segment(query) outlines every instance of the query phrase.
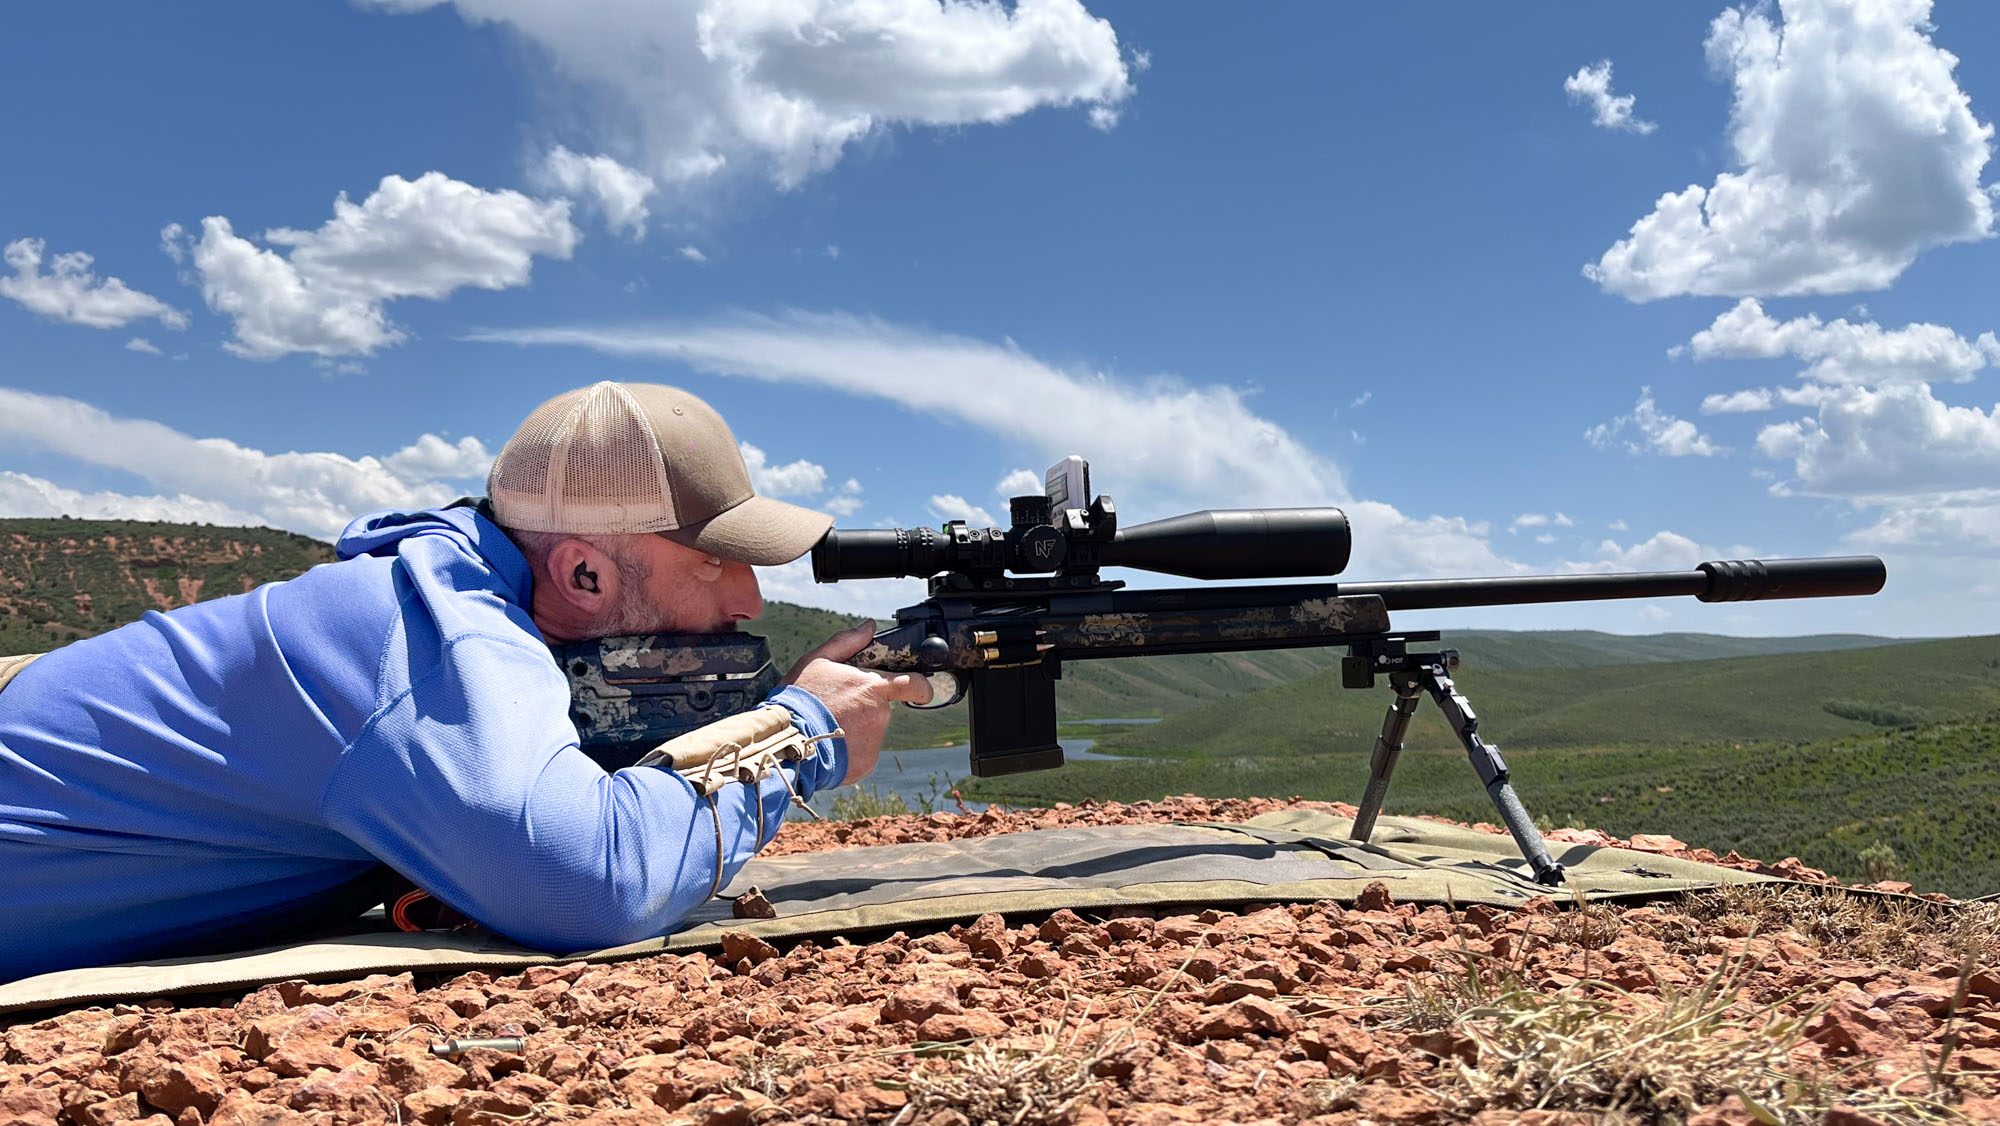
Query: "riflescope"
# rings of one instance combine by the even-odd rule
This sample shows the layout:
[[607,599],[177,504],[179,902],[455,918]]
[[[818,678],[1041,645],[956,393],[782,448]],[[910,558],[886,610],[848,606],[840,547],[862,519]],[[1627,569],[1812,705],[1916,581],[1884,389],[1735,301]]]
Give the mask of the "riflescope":
[[1330,507],[1197,511],[1120,530],[1111,498],[1101,496],[1072,508],[1063,506],[1087,495],[1087,466],[1074,457],[1050,470],[1048,495],[1012,497],[1009,528],[975,528],[955,519],[939,528],[831,529],[812,551],[813,577],[823,583],[862,578],[927,577],[950,572],[979,578],[1015,574],[1084,575],[1102,566],[1120,566],[1203,580],[1242,579],[1338,575],[1346,566],[1351,552],[1351,532],[1343,511]]

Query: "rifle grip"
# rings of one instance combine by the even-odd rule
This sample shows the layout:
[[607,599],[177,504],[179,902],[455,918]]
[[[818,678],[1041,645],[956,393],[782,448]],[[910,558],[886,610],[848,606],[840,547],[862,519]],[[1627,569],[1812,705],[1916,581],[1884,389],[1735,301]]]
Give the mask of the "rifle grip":
[[1057,740],[1055,682],[1060,676],[1059,665],[1047,661],[1018,667],[972,671],[968,699],[971,734],[971,774],[978,778],[1060,767],[1064,760],[1062,748]]

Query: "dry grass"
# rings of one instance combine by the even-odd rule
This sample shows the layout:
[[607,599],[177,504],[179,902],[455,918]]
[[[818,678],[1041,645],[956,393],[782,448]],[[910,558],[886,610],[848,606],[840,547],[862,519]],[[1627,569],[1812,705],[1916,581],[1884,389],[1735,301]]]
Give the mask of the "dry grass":
[[909,1121],[926,1119],[940,1111],[954,1111],[970,1126],[1060,1126],[1069,1122],[1100,1082],[1090,1071],[1098,1057],[1079,1055],[1052,1042],[1033,1051],[1010,1050],[983,1042],[942,1056],[944,1066],[912,1070],[905,1084],[908,1101],[893,1121],[893,1126]]
[[[1600,982],[1586,982],[1550,995],[1518,988],[1460,1013],[1455,1027],[1476,1046],[1472,1059],[1441,1061],[1439,1094],[1457,1111],[1549,1109],[1588,1112],[1637,1123],[1675,1123],[1735,1096],[1761,1121],[1777,1124],[1818,1123],[1833,1106],[1847,1106],[1890,1124],[1938,1122],[1956,1115],[1940,1098],[1876,1086],[1851,1091],[1838,1084],[1840,1076],[1799,1069],[1792,1057],[1817,1009],[1798,1014],[1787,1009],[1794,997],[1752,1007],[1737,1002],[1739,964],[1726,967],[1693,991],[1667,991],[1657,997],[1620,990]],[[1852,1071],[1864,1075],[1874,1061],[1861,1061]]]
[[1729,885],[1683,896],[1671,906],[1683,919],[1646,929],[1673,949],[1697,950],[1713,937],[1742,938],[1749,935],[1791,932],[1806,944],[1841,960],[1914,967],[1971,957],[1990,963],[2000,942],[2000,905],[1935,903],[1784,884]]
[[800,1073],[813,1064],[818,1057],[810,1051],[787,1047],[771,1048],[761,1047],[736,1061],[740,1074],[736,1086],[774,1100],[781,1100],[789,1096]]
[[1404,980],[1400,996],[1370,999],[1369,1003],[1385,1027],[1420,1032],[1451,1028],[1467,1011],[1495,1003],[1503,997],[1524,991],[1527,987],[1521,969],[1465,948],[1453,952],[1458,968],[1434,971]]

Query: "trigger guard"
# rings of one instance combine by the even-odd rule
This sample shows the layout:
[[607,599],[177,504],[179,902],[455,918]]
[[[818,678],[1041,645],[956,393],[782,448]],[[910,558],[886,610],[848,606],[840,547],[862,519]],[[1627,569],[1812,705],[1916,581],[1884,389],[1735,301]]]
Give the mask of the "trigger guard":
[[966,679],[958,673],[946,671],[927,674],[923,676],[931,688],[931,698],[928,703],[920,704],[905,702],[906,707],[919,710],[931,710],[949,706],[962,700],[966,691]]

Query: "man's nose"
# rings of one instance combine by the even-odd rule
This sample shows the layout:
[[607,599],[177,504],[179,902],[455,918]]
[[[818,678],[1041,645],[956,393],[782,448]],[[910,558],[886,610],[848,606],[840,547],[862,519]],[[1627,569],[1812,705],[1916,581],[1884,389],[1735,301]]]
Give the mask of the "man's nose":
[[751,621],[759,617],[764,606],[759,585],[754,569],[750,565],[732,561],[725,566],[722,608],[731,621]]

